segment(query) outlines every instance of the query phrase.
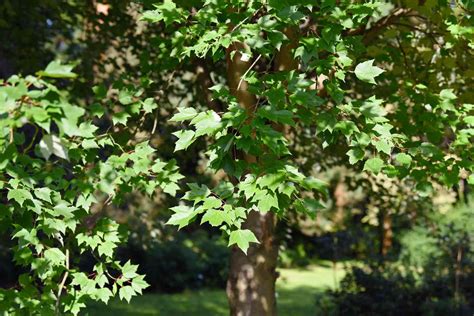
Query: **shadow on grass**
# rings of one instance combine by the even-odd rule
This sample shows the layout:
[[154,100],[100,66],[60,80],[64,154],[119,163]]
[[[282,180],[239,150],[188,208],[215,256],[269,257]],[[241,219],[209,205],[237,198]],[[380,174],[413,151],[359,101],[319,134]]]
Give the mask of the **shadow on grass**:
[[[129,304],[116,300],[110,301],[108,305],[95,303],[88,308],[86,312],[80,315],[102,316],[115,315],[113,316],[132,315],[143,316],[147,315],[196,316],[204,315],[217,316],[225,316],[229,314],[226,296],[224,291],[220,290],[205,290],[201,291],[181,293],[172,295],[166,294],[147,294],[133,299]],[[309,316],[316,315],[316,296],[323,295],[323,290],[317,288],[306,286],[301,286],[289,289],[279,289],[277,292],[277,300],[279,315],[304,316]]]

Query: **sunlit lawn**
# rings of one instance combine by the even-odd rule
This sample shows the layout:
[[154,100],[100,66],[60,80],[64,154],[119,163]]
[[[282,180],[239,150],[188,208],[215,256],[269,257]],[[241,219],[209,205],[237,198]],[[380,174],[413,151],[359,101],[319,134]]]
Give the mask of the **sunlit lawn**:
[[[228,315],[227,301],[224,290],[204,290],[193,292],[188,292],[177,294],[148,294],[135,298],[128,304],[116,300],[109,302],[109,306],[101,305],[95,305],[89,308],[85,315],[112,315],[116,316],[125,315],[169,315],[173,316],[192,315]],[[279,269],[280,275],[277,284],[277,300],[279,315],[303,316],[316,315],[315,305],[317,298],[325,289],[334,288],[336,282],[343,278],[344,272],[342,264],[337,265],[336,276],[330,262],[320,262],[303,269]]]

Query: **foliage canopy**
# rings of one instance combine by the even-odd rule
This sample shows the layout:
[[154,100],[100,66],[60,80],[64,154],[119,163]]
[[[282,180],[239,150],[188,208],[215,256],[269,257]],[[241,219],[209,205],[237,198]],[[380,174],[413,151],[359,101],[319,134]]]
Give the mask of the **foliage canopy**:
[[[183,228],[198,219],[222,231],[230,246],[235,245],[245,252],[260,239],[245,224],[250,212],[273,213],[283,219],[292,211],[313,217],[324,205],[328,194],[327,185],[304,161],[319,153],[322,167],[341,161],[370,177],[401,179],[410,183],[419,194],[429,195],[435,182],[450,187],[465,179],[474,184],[472,155],[474,127],[471,63],[474,33],[471,1],[406,1],[401,5],[383,1],[237,1],[165,1],[142,13],[141,18],[151,28],[156,28],[150,44],[159,47],[158,60],[141,59],[143,75],[138,86],[122,77],[110,89],[101,83],[93,87],[94,101],[86,103],[63,87],[67,81],[77,77],[71,65],[54,61],[34,76],[13,75],[0,86],[0,159],[2,199],[0,221],[15,241],[15,262],[25,268],[17,289],[0,290],[0,307],[11,314],[20,311],[30,314],[78,313],[89,299],[107,302],[114,294],[127,301],[148,286],[133,264],[116,260],[113,252],[126,236],[113,220],[95,217],[92,211],[110,203],[120,204],[132,190],[152,196],[159,189],[180,199],[168,223]],[[185,194],[180,193],[182,178],[175,161],[162,159],[146,137],[140,141],[132,137],[132,125],[138,131],[146,120],[155,120],[150,135],[156,132],[156,117],[163,108],[161,95],[168,94],[169,81],[185,82],[185,68],[197,61],[203,61],[213,69],[212,84],[204,88],[207,102],[189,102],[176,108],[166,127],[174,131],[176,155],[201,141],[206,144],[206,170],[213,173],[224,172],[225,176],[213,187],[189,181]],[[78,265],[82,253],[91,253],[97,261],[90,275],[81,270]],[[161,96],[149,94],[157,72]],[[313,140],[310,146],[301,145],[308,138]]]

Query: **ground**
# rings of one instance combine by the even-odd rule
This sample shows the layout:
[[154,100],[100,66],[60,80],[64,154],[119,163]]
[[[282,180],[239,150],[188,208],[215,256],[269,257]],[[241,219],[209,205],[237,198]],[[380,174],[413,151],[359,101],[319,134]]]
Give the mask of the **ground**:
[[[116,300],[109,302],[108,306],[99,304],[91,306],[84,315],[99,316],[115,315],[113,316],[132,315],[142,316],[149,315],[196,316],[200,315],[219,316],[228,316],[228,308],[224,290],[202,290],[200,291],[193,291],[177,294],[148,294],[132,299],[130,304]],[[277,283],[277,300],[279,315],[304,316],[321,314],[316,312],[316,300],[319,306],[324,306],[324,290],[335,287],[344,274],[343,264],[339,264],[335,271],[330,262],[320,261],[305,268],[289,269],[279,269],[280,276]]]

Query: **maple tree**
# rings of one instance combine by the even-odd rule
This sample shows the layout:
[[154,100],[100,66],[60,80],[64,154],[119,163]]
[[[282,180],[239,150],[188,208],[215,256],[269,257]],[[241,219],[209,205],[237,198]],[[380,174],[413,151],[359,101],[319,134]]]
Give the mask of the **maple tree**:
[[[0,88],[3,137],[0,141],[2,177],[2,221],[8,223],[16,241],[15,262],[32,270],[19,278],[20,289],[1,290],[2,306],[11,313],[18,309],[31,313],[78,313],[88,299],[107,301],[115,294],[127,300],[148,286],[134,264],[115,261],[114,250],[124,237],[113,220],[90,217],[90,209],[109,203],[120,203],[127,192],[138,190],[152,196],[157,188],[180,199],[168,223],[182,228],[197,220],[220,229],[232,250],[227,292],[232,315],[276,315],[275,286],[278,249],[274,224],[292,212],[313,216],[323,208],[328,195],[326,183],[317,177],[317,171],[303,168],[301,158],[313,155],[298,148],[300,138],[310,138],[324,161],[340,154],[351,168],[378,178],[404,179],[419,194],[431,194],[434,181],[451,188],[462,180],[473,184],[472,141],[474,121],[472,99],[472,70],[469,64],[474,43],[471,1],[369,1],[276,1],[214,0],[187,2],[166,0],[142,14],[141,19],[157,29],[150,45],[159,45],[159,60],[148,61],[162,78],[169,78],[197,61],[205,64],[204,102],[177,107],[167,123],[174,130],[175,152],[185,151],[200,139],[206,144],[206,167],[209,172],[225,174],[213,188],[201,183],[188,183],[178,171],[177,162],[162,160],[148,141],[122,140],[122,132],[130,129],[130,124],[159,112],[161,97],[147,97],[145,90],[152,83],[144,79],[139,87],[118,81],[116,99],[109,100],[106,89],[99,85],[93,87],[97,104],[87,107],[71,104],[73,98],[53,84],[55,80],[74,79],[73,67],[54,61],[35,76],[12,76]],[[74,259],[87,251],[95,255],[97,263],[91,276],[79,270]],[[162,94],[168,94],[169,79],[160,81]]]

